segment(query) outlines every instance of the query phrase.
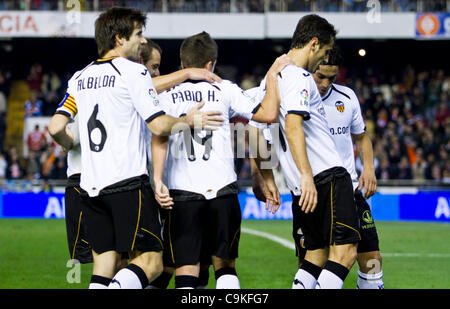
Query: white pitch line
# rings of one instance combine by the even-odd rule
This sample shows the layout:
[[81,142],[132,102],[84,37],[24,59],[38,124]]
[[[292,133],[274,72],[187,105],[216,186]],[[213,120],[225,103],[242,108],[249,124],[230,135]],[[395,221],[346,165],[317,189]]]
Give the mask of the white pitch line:
[[278,237],[268,233],[255,230],[247,228],[241,228],[242,232],[262,237],[271,240],[280,244],[290,249],[295,250],[295,246],[294,242]]
[[[295,246],[294,242],[279,237],[268,233],[243,227],[241,231],[245,233],[250,234],[268,239],[278,243],[285,247],[290,249],[295,250]],[[381,252],[382,257],[417,257],[440,258],[450,258],[450,253],[392,253],[387,253]]]

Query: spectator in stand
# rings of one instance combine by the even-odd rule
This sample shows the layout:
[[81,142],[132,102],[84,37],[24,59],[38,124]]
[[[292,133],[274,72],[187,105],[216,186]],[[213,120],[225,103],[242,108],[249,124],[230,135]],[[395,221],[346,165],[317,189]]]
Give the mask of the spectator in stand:
[[28,134],[27,140],[27,144],[29,152],[32,153],[37,154],[35,155],[40,156],[42,150],[46,147],[47,143],[46,137],[45,137],[44,133],[40,131],[40,128],[38,124],[36,124],[33,131]]
[[443,93],[441,97],[441,102],[436,113],[435,118],[439,124],[439,125],[443,127],[448,119],[450,119],[450,110],[448,106],[449,104],[448,100],[446,99],[447,95],[446,93]]
[[379,167],[376,170],[376,175],[377,179],[387,180],[388,179],[393,179],[394,174],[391,168],[388,157],[387,156],[383,156],[381,159]]
[[5,179],[6,177],[8,164],[6,159],[3,153],[0,153],[0,179]]
[[23,176],[23,169],[22,167],[20,158],[15,147],[13,147],[9,150],[8,157],[8,164],[7,171],[6,175],[7,179],[21,179]]
[[442,173],[441,168],[439,164],[439,163],[436,162],[432,164],[431,169],[431,179],[438,181],[442,180]]
[[25,118],[32,117],[41,116],[42,114],[42,102],[43,101],[38,98],[38,94],[35,90],[30,93],[30,98],[25,103]]
[[5,95],[6,99],[9,95],[11,78],[11,73],[8,71],[2,70],[0,67],[0,92],[1,92]]
[[53,145],[49,145],[46,149],[47,150],[43,151],[40,157],[41,171],[41,175],[42,175],[44,179],[49,179],[51,174],[52,169],[56,158],[55,152],[55,148]]
[[29,155],[27,162],[26,175],[26,179],[30,180],[35,179],[39,179],[41,175],[40,174],[41,169],[39,159],[39,154],[35,152],[30,152]]
[[428,164],[424,158],[423,155],[423,149],[421,148],[417,148],[416,153],[417,158],[416,162],[412,163],[412,175],[414,180],[425,180],[425,172],[428,166]]
[[55,156],[55,160],[53,163],[49,177],[51,179],[67,179],[67,173],[66,175],[67,165],[67,157],[65,152],[61,151],[59,151],[59,153]]
[[4,117],[6,115],[7,107],[7,99],[5,93],[2,91],[0,91],[0,116]]
[[412,179],[412,170],[409,163],[408,157],[403,156],[400,161],[399,166],[397,179]]
[[39,93],[41,90],[41,85],[43,80],[42,77],[42,69],[41,64],[37,63],[33,65],[32,65],[30,69],[30,72],[26,79],[27,79],[28,84],[30,91],[34,91]]
[[42,107],[42,115],[45,116],[52,116],[54,113],[58,105],[60,100],[59,101],[58,96],[55,90],[50,90],[45,94]]

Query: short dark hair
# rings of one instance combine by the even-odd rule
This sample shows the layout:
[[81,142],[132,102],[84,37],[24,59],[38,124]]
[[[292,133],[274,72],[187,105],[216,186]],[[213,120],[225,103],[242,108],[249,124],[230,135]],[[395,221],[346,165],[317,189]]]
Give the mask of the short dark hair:
[[297,25],[292,39],[291,48],[301,48],[309,42],[315,37],[317,37],[320,45],[328,44],[336,37],[337,32],[332,24],[331,24],[325,19],[315,14],[310,14],[305,16],[300,19]]
[[107,52],[115,47],[116,39],[116,35],[117,35],[128,40],[135,29],[136,23],[144,28],[146,24],[146,15],[139,10],[131,8],[113,7],[100,14],[100,15],[95,22],[95,38],[97,45],[99,57],[103,57]]
[[180,51],[180,57],[184,67],[189,68],[202,68],[210,61],[215,61],[218,56],[218,48],[216,43],[207,32],[203,31],[203,32],[189,37],[184,40],[181,46]]
[[155,49],[160,53],[158,54],[162,55],[162,50],[160,46],[156,43],[153,41],[149,39],[145,39],[147,40],[147,44],[144,44],[142,47],[141,54],[141,58],[143,62],[143,64],[147,63],[152,57],[153,50]]
[[340,66],[342,62],[342,58],[339,47],[336,45],[335,44],[330,52],[328,61],[325,65]]

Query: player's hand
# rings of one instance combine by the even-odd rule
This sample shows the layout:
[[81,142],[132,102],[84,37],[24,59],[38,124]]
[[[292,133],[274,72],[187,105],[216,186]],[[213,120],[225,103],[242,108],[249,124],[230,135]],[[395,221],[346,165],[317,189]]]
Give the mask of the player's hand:
[[162,181],[156,181],[154,185],[155,187],[155,198],[162,208],[167,209],[171,209],[174,204],[173,199],[170,197],[168,188],[166,186]]
[[190,68],[186,69],[188,73],[188,78],[192,80],[202,80],[206,81],[210,83],[218,82],[218,83],[222,82],[222,79],[217,75],[210,71],[206,69],[198,68]]
[[317,192],[312,175],[302,175],[301,178],[301,193],[299,201],[299,207],[300,205],[302,211],[306,213],[313,212],[315,209],[317,205]]
[[276,75],[278,74],[288,65],[294,64],[292,60],[287,54],[283,54],[275,60],[268,72],[269,73]]
[[365,169],[363,169],[362,173],[359,179],[358,190],[362,190],[364,187],[364,198],[368,199],[369,198],[375,194],[377,187],[377,182],[375,174],[373,170]]
[[278,209],[279,209],[281,202],[280,194],[278,189],[273,179],[271,179],[264,182],[264,193],[266,200],[266,210],[267,210],[273,214],[275,214]]
[[200,109],[205,105],[205,101],[201,101],[198,105],[189,110],[186,115],[186,121],[190,127],[200,128],[206,130],[217,130],[223,124],[224,120],[221,116],[222,113],[219,111],[213,111],[201,112]]
[[259,172],[256,172],[252,173],[252,181],[253,179],[252,189],[255,196],[259,201],[264,202],[266,201],[266,198],[264,192],[264,181],[260,173]]

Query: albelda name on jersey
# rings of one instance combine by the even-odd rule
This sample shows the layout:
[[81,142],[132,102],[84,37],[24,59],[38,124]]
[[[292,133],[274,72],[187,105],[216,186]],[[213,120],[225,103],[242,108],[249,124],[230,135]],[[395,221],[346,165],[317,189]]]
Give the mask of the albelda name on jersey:
[[102,76],[92,77],[82,78],[79,80],[77,85],[78,87],[78,91],[84,90],[87,89],[97,89],[107,87],[114,87],[115,83],[115,76],[113,75],[104,75]]

